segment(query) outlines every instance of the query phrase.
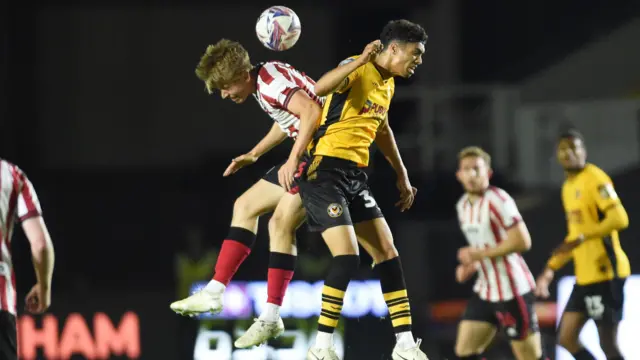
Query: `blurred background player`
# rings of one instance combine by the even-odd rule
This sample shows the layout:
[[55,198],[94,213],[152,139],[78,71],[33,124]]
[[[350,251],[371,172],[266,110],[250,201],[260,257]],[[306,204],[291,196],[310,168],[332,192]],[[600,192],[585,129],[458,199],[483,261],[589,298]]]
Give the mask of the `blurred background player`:
[[[196,75],[204,82],[209,93],[219,90],[223,99],[229,98],[239,105],[252,95],[274,122],[270,131],[251,151],[234,159],[222,176],[232,175],[243,167],[255,163],[260,157],[288,137],[296,140],[300,121],[316,124],[321,112],[321,108],[324,99],[315,95],[313,91],[315,81],[287,64],[275,61],[252,65],[247,51],[237,42],[224,39],[208,47],[196,69]],[[205,312],[219,313],[223,306],[223,293],[239,267],[249,254],[255,241],[259,217],[275,209],[279,202],[300,202],[296,186],[280,187],[278,176],[281,168],[293,173],[299,167],[298,160],[290,158],[267,172],[264,177],[250,188],[235,201],[229,234],[223,243],[216,263],[214,276],[202,291],[170,305],[177,313],[191,316]],[[271,243],[268,277],[269,282],[267,310],[257,322],[272,335],[280,334],[285,328],[278,313],[287,287],[293,276],[296,258],[295,231],[304,220],[305,212],[281,213],[276,210],[269,224],[270,233],[274,232],[284,245]]]
[[554,272],[573,259],[574,263],[576,282],[561,319],[558,332],[558,344],[571,353],[576,360],[594,360],[594,356],[579,343],[579,335],[587,319],[593,319],[597,325],[601,347],[608,360],[623,359],[617,344],[617,333],[618,325],[621,320],[624,301],[624,282],[630,274],[630,263],[620,244],[619,231],[625,229],[629,223],[628,215],[615,191],[612,181],[606,173],[596,166],[586,162],[586,150],[582,134],[572,129],[560,135],[557,147],[557,159],[565,171],[566,179],[562,188],[562,199],[567,221],[568,233],[563,244],[555,250],[544,271],[537,279],[537,295],[544,297],[549,297],[548,287],[554,276]]
[[[315,344],[309,350],[307,359],[339,360],[334,349],[332,335],[340,317],[346,288],[359,267],[358,241],[373,258],[379,271],[384,298],[387,303],[397,340],[392,356],[396,360],[427,359],[419,347],[421,341],[415,342],[411,329],[411,312],[401,262],[390,230],[367,184],[367,176],[362,168],[368,166],[370,145],[375,140],[383,154],[392,165],[398,176],[397,185],[402,197],[397,205],[404,211],[412,206],[416,190],[411,185],[388,121],[387,111],[394,93],[394,76],[410,77],[421,63],[427,37],[423,27],[405,20],[390,21],[383,29],[380,39],[369,44],[361,55],[348,58],[336,68],[327,73],[316,83],[315,91],[318,96],[328,95],[323,111],[320,127],[315,132],[301,126],[298,142],[292,151],[292,157],[302,158],[305,148],[297,145],[308,145],[310,157],[300,178],[299,184],[310,230],[321,232],[333,256],[332,265],[326,277],[322,293],[322,305]],[[285,174],[285,181],[291,182],[293,173]]]
[[503,190],[489,185],[492,173],[490,155],[479,147],[466,147],[458,153],[459,167],[456,176],[466,192],[456,205],[460,226],[470,246],[459,249],[458,258],[461,263],[456,270],[456,280],[462,283],[479,270],[479,276],[474,287],[474,294],[469,301],[459,326],[455,349],[456,355],[462,360],[479,360],[482,354],[495,337],[498,328],[503,329],[511,342],[511,346],[518,360],[537,360],[543,358],[541,338],[535,310],[534,279],[520,253],[527,251],[531,246],[530,234],[513,199]]
[[26,298],[26,310],[35,314],[40,314],[47,310],[51,303],[51,287],[54,264],[54,249],[46,226],[43,219],[40,205],[34,188],[24,173],[15,165],[0,158],[0,182],[1,186],[0,207],[0,214],[2,221],[0,228],[0,360],[18,360],[16,323],[17,305],[15,277],[10,249],[13,226],[16,219],[22,222],[22,228],[30,244],[33,264],[35,269],[37,282],[31,289]]

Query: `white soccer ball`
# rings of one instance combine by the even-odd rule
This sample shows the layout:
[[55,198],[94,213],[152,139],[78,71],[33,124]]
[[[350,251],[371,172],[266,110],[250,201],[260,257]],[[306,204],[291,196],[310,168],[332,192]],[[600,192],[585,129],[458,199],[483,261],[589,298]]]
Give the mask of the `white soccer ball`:
[[266,47],[275,51],[283,51],[289,49],[295,45],[299,38],[301,33],[301,23],[294,11],[284,6],[273,6],[263,11],[258,19],[256,25],[256,34],[261,43]]

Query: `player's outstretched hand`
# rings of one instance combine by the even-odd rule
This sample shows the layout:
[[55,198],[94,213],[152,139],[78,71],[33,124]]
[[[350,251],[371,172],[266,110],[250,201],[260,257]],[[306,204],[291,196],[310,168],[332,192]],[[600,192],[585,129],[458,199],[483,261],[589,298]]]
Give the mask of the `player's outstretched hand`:
[[298,161],[288,160],[285,164],[281,166],[280,170],[278,172],[278,179],[281,186],[288,192],[290,191],[293,186],[294,181],[296,173],[298,169]]
[[233,174],[239,170],[244,167],[252,164],[257,161],[257,157],[249,154],[243,154],[233,159],[230,164],[226,169],[223,174],[224,177],[226,177]]
[[404,177],[399,177],[396,184],[400,194],[400,201],[396,202],[395,206],[399,207],[401,212],[408,210],[413,205],[417,192],[417,188],[413,187],[410,182],[408,178]]
[[364,64],[375,59],[376,56],[382,51],[383,47],[383,46],[380,40],[375,40],[367,45],[358,59],[363,64]]
[[51,303],[50,289],[46,288],[40,284],[35,284],[32,288],[28,294],[25,299],[26,303],[25,307],[28,312],[35,314],[41,314],[45,312],[49,307]]

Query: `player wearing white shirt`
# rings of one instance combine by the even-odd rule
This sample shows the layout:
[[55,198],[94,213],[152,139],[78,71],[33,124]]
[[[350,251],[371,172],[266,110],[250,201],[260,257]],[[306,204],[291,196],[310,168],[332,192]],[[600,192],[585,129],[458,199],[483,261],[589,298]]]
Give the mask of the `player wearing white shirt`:
[[[272,337],[283,333],[284,327],[279,312],[287,287],[293,276],[295,266],[296,250],[294,239],[295,231],[304,221],[305,215],[300,198],[295,183],[291,181],[301,165],[298,158],[291,157],[269,171],[235,201],[229,234],[223,243],[216,265],[213,278],[203,290],[170,305],[179,314],[193,316],[204,312],[219,313],[222,309],[224,291],[239,267],[248,256],[255,241],[259,216],[274,211],[268,227],[271,239],[268,277],[268,290],[267,309],[256,323],[261,330],[261,336]],[[222,176],[230,176],[243,167],[254,163],[264,154],[289,137],[296,141],[300,127],[314,128],[321,114],[324,99],[314,95],[314,81],[288,64],[275,61],[252,65],[246,50],[237,42],[224,39],[208,47],[196,69],[196,75],[203,81],[209,94],[218,89],[223,99],[228,98],[236,103],[243,103],[251,94],[274,122],[268,134],[250,151],[233,159]],[[245,336],[236,341],[237,348],[251,346],[250,342],[263,340]],[[293,149],[301,146],[297,140]]]
[[459,166],[456,176],[466,192],[456,205],[460,227],[469,245],[460,249],[457,254],[460,264],[456,270],[456,278],[458,282],[464,282],[477,272],[478,276],[474,289],[474,293],[468,304],[459,326],[455,352],[460,359],[471,360],[480,359],[480,356],[491,342],[499,328],[503,330],[511,341],[512,348],[518,360],[537,360],[543,358],[540,334],[537,319],[534,308],[535,298],[533,291],[535,287],[534,279],[520,253],[528,250],[531,246],[530,235],[513,199],[503,190],[489,185],[489,180],[492,174],[490,155],[478,147],[466,147],[458,154]]

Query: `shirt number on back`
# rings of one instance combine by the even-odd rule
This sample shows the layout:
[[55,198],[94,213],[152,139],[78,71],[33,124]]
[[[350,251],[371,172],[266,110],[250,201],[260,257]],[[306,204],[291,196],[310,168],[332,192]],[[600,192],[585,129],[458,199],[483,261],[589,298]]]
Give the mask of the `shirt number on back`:
[[368,190],[364,190],[358,194],[363,197],[365,207],[368,208],[372,208],[376,206],[377,204],[375,200],[370,194]]
[[598,295],[591,296],[586,296],[584,299],[586,307],[587,312],[590,317],[596,320],[601,319],[603,314],[605,310],[605,306],[602,302],[602,296]]

